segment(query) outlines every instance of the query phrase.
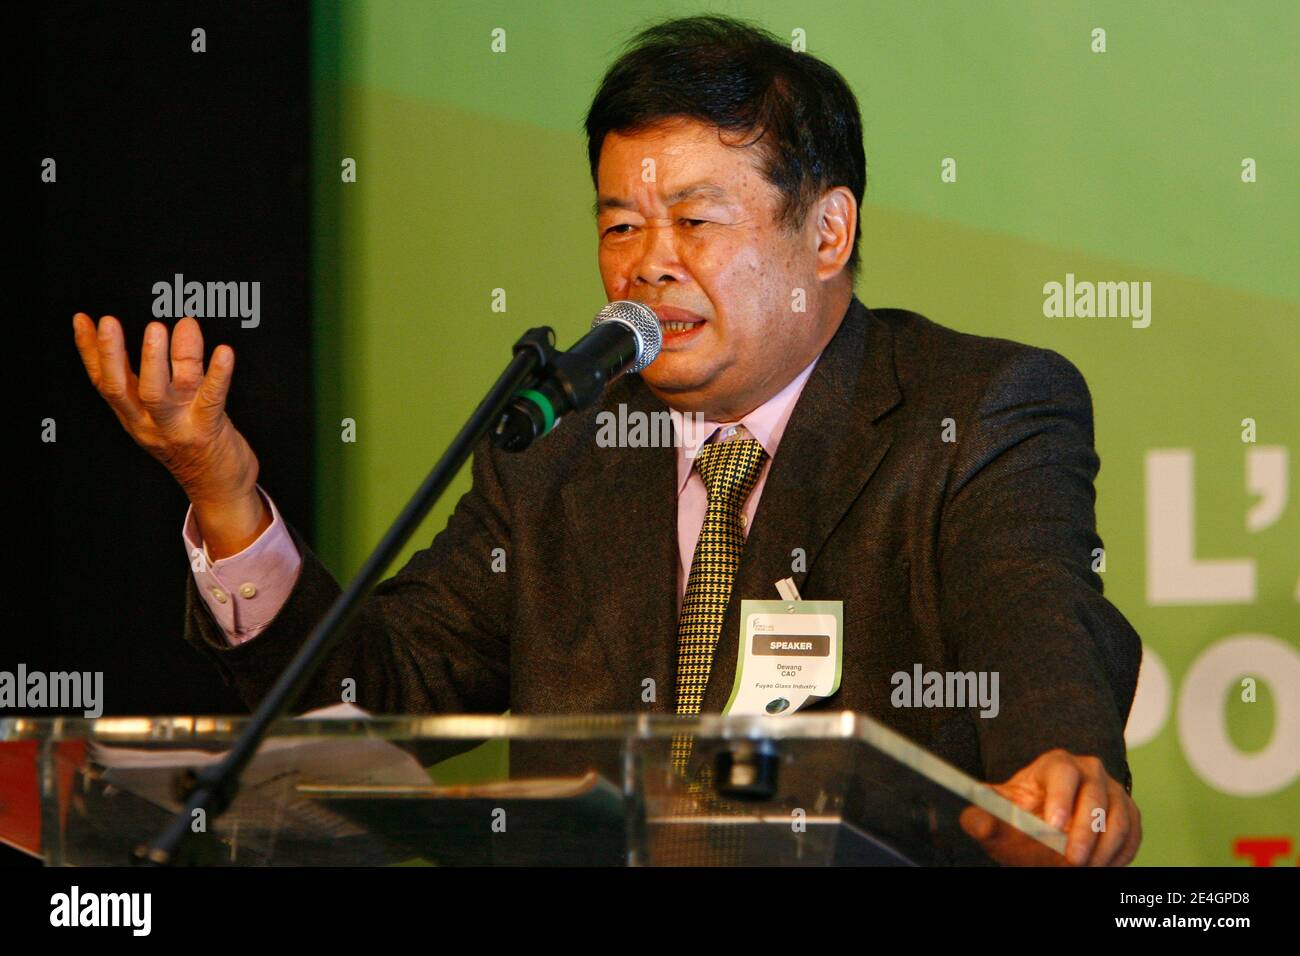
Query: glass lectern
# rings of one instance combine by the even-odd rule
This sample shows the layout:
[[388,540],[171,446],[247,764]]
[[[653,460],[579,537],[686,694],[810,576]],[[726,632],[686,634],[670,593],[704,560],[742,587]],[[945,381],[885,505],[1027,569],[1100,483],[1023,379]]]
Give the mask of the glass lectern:
[[[848,712],[771,717],[573,716],[365,716],[354,710],[280,720],[244,774],[236,801],[218,819],[190,821],[206,862],[218,865],[733,865],[919,865],[1062,862],[1065,835],[868,716]],[[215,761],[238,735],[246,719],[218,717],[7,719],[0,720],[0,838],[39,854],[49,865],[123,865],[135,847],[150,841],[182,806],[184,770]],[[998,819],[1007,859],[993,860],[962,826],[976,807]],[[690,739],[689,760],[673,762],[673,740]]]

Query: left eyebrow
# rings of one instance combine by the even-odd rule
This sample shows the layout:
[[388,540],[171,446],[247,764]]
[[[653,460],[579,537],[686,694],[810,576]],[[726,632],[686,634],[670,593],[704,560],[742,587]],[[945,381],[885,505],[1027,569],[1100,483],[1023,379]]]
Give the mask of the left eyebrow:
[[[665,198],[665,205],[670,206],[687,199],[696,198],[727,199],[727,192],[721,185],[711,182],[700,182],[683,187]],[[597,216],[606,209],[634,209],[635,205],[632,201],[618,197],[608,196],[599,196],[593,206],[593,214]]]

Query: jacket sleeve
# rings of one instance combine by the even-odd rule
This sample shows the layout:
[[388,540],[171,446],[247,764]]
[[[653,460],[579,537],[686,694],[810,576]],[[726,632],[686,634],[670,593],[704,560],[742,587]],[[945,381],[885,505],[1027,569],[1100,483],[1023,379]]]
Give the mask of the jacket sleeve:
[[1110,775],[1128,789],[1131,784],[1123,733],[1135,690],[1142,649],[1139,637],[1123,615],[1103,595],[1102,580],[1091,568],[1101,542],[1096,532],[1094,479],[1100,466],[1094,449],[1091,398],[1080,371],[1056,352],[1022,348],[993,375],[969,422],[958,422],[958,444],[940,521],[941,626],[962,670],[999,673],[999,714],[977,720],[984,769],[989,781],[1003,781],[1053,747],[1100,758]]
[[[460,499],[444,530],[395,575],[376,586],[346,627],[346,634],[326,658],[295,708],[298,712],[341,702],[346,680],[354,681],[357,705],[375,713],[500,713],[509,707],[509,631],[511,611],[508,571],[493,572],[493,549],[510,547],[507,502],[486,437],[474,453],[472,488]],[[257,704],[340,593],[338,584],[290,522],[285,523],[302,557],[302,568],[286,603],[264,631],[246,643],[231,647],[196,588],[193,575],[188,575],[184,638],[215,662],[224,677],[251,708]]]

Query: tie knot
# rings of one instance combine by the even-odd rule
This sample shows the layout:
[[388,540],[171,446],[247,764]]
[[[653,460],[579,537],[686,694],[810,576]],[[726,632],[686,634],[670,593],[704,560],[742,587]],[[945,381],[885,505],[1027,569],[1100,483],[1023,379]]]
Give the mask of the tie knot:
[[767,454],[756,439],[735,439],[729,441],[708,443],[697,451],[694,465],[704,481],[710,503],[721,503],[738,509],[755,485]]

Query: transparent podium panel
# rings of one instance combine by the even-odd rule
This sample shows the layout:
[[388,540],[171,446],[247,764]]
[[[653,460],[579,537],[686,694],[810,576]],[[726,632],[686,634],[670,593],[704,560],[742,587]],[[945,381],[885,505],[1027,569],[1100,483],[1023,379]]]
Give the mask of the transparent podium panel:
[[[658,866],[1047,864],[1063,862],[1065,835],[871,718],[849,712],[782,717],[510,716],[375,717],[345,707],[278,722],[243,775],[235,799],[219,818],[190,820],[189,861],[218,865],[654,865]],[[161,832],[185,803],[187,772],[218,761],[246,723],[244,718],[0,719],[0,839],[40,856],[50,865],[123,865]],[[999,820],[997,849],[988,852],[965,832],[974,813]]]

